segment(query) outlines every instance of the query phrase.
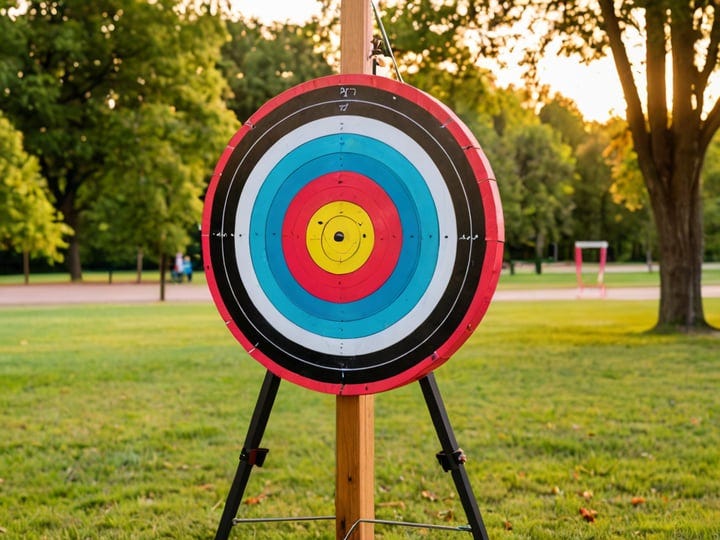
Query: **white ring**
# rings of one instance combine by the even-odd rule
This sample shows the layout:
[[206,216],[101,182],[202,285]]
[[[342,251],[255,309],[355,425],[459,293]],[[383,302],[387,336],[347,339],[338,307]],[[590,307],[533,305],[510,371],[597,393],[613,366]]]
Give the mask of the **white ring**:
[[[249,174],[242,190],[236,210],[236,227],[234,231],[236,262],[243,284],[252,303],[274,329],[295,343],[317,352],[340,356],[354,356],[376,352],[393,345],[414,331],[436,308],[450,280],[455,262],[457,241],[457,230],[453,204],[445,180],[434,162],[418,143],[402,131],[388,124],[366,117],[349,115],[324,118],[307,123],[283,136],[262,155]],[[253,206],[263,182],[273,168],[282,158],[299,146],[320,137],[341,132],[362,135],[376,139],[393,148],[410,160],[424,179],[433,199],[439,220],[439,253],[431,280],[419,302],[402,318],[384,330],[366,337],[346,339],[329,338],[307,331],[286,318],[266,296],[251,265],[247,264],[251,260],[249,244],[250,218]],[[249,166],[241,162],[240,166]]]

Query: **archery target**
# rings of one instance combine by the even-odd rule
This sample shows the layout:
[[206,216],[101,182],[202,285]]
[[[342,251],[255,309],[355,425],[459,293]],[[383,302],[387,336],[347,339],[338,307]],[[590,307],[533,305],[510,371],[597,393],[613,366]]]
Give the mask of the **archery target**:
[[488,307],[499,277],[504,239],[501,206],[491,167],[471,133],[447,107],[413,87],[373,75],[340,75],[313,80],[286,91],[265,104],[238,130],[219,160],[206,195],[202,234],[205,269],[213,299],[231,332],[253,357],[276,375],[314,390],[339,394],[364,394],[382,391],[416,380],[442,364],[473,332]]

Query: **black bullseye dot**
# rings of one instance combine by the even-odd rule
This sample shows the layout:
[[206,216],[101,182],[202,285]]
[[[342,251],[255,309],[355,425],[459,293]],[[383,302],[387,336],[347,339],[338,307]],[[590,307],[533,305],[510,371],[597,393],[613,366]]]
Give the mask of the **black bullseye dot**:
[[337,242],[342,242],[344,239],[344,234],[340,231],[339,231],[334,234],[334,240]]

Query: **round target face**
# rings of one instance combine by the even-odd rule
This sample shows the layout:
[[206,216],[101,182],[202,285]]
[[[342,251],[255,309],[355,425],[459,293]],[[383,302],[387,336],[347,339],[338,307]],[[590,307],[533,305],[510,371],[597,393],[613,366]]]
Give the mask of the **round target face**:
[[419,379],[446,361],[474,331],[490,303],[500,273],[504,237],[501,204],[491,168],[475,138],[453,112],[430,96],[410,86],[386,78],[369,75],[339,75],[312,80],[280,94],[260,108],[234,136],[218,162],[206,196],[202,228],[202,243],[207,279],[214,301],[231,332],[252,356],[278,376],[314,390],[338,394],[367,394],[387,390]]

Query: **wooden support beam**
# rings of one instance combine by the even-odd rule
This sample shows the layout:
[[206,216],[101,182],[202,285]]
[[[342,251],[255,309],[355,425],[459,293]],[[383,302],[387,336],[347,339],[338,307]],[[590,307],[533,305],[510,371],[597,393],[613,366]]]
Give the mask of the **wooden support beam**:
[[[339,395],[336,399],[336,495],[335,499],[336,521],[336,539],[341,540],[358,519],[374,519],[374,395],[348,396]],[[371,53],[372,21],[370,0],[341,0],[341,74],[367,74],[372,72]],[[353,533],[352,540],[371,540],[374,536],[374,526],[370,523],[362,523]]]
[[370,0],[342,0],[341,7],[341,43],[341,63],[340,70],[341,74],[354,74],[363,73],[368,74],[372,73],[371,51],[372,31],[372,20]]
[[[363,396],[336,396],[336,431],[337,435],[336,470],[336,538],[340,540],[345,536],[354,523],[360,519],[374,519],[374,395]],[[353,540],[365,540],[374,538],[374,526],[370,523],[363,523],[356,528],[352,536]]]

